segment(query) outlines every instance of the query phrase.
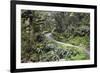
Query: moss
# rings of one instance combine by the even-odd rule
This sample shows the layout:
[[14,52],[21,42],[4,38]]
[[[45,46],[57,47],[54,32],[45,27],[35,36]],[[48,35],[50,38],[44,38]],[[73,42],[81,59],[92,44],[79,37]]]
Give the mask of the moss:
[[77,36],[73,38],[68,41],[69,43],[77,46],[88,47],[89,45],[89,41],[90,43],[89,38],[88,36],[79,37],[81,36]]

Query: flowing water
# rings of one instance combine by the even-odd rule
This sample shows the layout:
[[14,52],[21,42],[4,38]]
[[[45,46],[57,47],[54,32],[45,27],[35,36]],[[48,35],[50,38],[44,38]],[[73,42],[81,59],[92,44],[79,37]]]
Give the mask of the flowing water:
[[90,55],[90,52],[86,49],[82,47],[73,45],[68,43],[64,43],[56,40],[54,39],[52,33],[49,33],[45,34],[45,35],[48,40],[51,40],[58,44],[68,46],[77,48],[82,49],[84,49],[85,53],[88,53],[86,54]]

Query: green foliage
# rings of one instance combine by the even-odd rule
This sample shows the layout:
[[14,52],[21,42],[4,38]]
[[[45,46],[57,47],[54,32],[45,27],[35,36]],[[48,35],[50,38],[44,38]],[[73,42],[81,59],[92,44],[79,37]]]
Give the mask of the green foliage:
[[72,56],[70,60],[83,60],[88,59],[87,55],[83,53],[79,54],[75,56]]
[[84,37],[77,36],[73,38],[68,41],[70,43],[74,45],[79,46],[86,47],[86,49],[89,45],[89,41],[90,43],[89,39],[90,40],[88,36],[82,36]]
[[89,49],[90,35],[90,15],[89,13],[85,13],[69,12],[65,12],[47,11],[39,11],[25,10],[21,10],[21,62],[25,62],[23,63],[30,62],[44,62],[55,61],[59,61],[63,59],[66,61],[73,60],[84,60],[89,59],[89,55],[83,50],[85,49]]
[[88,55],[86,54],[82,48],[80,49],[81,48],[67,47],[70,48],[70,54],[65,57],[66,60],[84,60],[89,59]]

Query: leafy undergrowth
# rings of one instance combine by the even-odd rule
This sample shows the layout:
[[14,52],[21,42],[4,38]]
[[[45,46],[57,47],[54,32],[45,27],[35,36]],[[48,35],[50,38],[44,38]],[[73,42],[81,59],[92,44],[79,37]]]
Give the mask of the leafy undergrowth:
[[69,43],[74,45],[79,46],[88,47],[89,43],[89,39],[90,41],[89,37],[85,36],[81,37],[79,36],[77,36],[73,38],[68,41]]
[[[62,59],[66,60],[64,61],[75,60],[84,60],[89,59],[89,56],[83,51],[85,50],[81,48],[77,48],[73,46],[69,46],[55,43],[54,41],[50,41],[46,40],[45,45],[41,44],[39,44],[38,43],[37,48],[34,48],[31,50],[32,54],[31,53],[30,57],[27,62],[29,61],[36,62],[43,62],[56,61],[60,61]],[[24,55],[26,59],[28,57]],[[24,59],[23,62],[25,62]]]
[[68,47],[69,50],[70,48],[70,53],[71,51],[70,55],[65,57],[66,60],[84,60],[89,59],[89,56],[85,53],[84,48],[80,48]]

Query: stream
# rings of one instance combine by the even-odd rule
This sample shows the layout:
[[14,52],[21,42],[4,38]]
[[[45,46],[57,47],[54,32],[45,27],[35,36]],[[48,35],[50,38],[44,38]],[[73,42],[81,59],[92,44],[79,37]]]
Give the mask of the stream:
[[68,43],[64,43],[56,40],[54,39],[52,33],[49,33],[45,34],[45,35],[48,40],[51,40],[58,44],[68,46],[77,48],[81,49],[80,48],[84,50],[86,54],[90,55],[90,52],[86,49],[82,47],[73,45]]

